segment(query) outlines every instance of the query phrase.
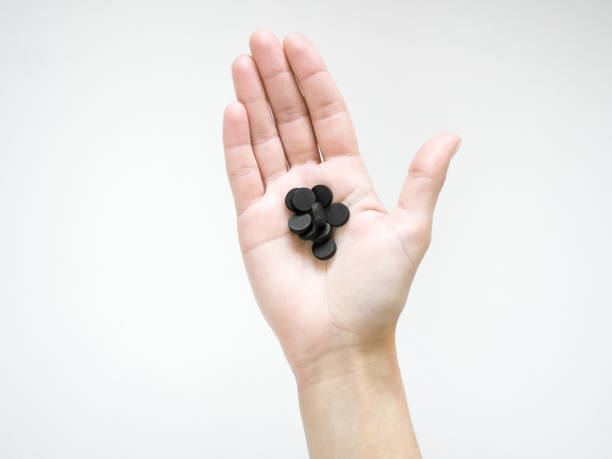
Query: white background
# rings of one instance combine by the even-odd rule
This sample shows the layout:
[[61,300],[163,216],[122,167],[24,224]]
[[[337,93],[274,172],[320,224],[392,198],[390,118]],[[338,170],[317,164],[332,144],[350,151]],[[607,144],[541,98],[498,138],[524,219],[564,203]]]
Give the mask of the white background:
[[423,141],[436,132],[452,129],[464,138],[439,203],[432,246],[416,278],[398,330],[399,355],[416,432],[425,458],[509,458],[602,459],[612,457],[612,266],[612,57],[612,5],[606,1],[560,2],[392,2],[272,1],[244,2],[10,2],[0,1],[0,457],[5,458],[306,458],[293,376],[251,295],[238,250],[230,192],[225,179],[220,132],[223,106],[233,98],[229,67],[234,56],[247,52],[250,32],[265,26],[281,36],[296,30],[309,36],[319,47],[346,98],[354,118],[362,152],[383,202],[393,206],[412,155]]

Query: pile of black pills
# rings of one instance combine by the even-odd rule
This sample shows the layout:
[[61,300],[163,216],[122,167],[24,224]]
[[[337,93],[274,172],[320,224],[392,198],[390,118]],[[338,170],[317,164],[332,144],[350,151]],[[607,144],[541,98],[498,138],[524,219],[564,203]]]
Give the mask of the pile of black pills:
[[285,198],[285,203],[288,209],[295,213],[289,219],[288,224],[290,231],[298,235],[301,239],[313,241],[312,251],[317,259],[326,260],[332,257],[336,251],[336,245],[332,237],[332,228],[343,225],[348,221],[350,214],[348,207],[341,203],[332,203],[333,197],[331,189],[324,185],[317,185],[311,189],[305,187],[290,189]]

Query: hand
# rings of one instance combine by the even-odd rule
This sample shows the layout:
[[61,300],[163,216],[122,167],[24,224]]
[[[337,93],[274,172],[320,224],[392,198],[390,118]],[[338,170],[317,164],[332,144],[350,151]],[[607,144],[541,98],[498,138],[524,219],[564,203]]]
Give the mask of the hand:
[[[230,103],[225,110],[223,131],[227,170],[236,204],[240,244],[252,287],[261,310],[276,334],[298,379],[310,369],[329,359],[344,360],[346,352],[387,346],[394,338],[395,325],[405,303],[414,274],[429,244],[434,207],[450,161],[461,140],[454,134],[441,134],[428,141],[414,157],[396,207],[388,212],[381,205],[360,156],[352,124],[344,101],[318,52],[306,38],[297,34],[288,35],[282,45],[271,32],[257,31],[250,39],[251,56],[240,56],[233,62],[232,73],[238,102]],[[285,206],[284,197],[291,188],[303,186],[311,187],[319,183],[328,185],[334,193],[334,201],[344,202],[352,213],[347,224],[335,230],[334,237],[338,246],[337,253],[329,261],[320,261],[313,256],[310,242],[303,241],[288,230],[287,223],[290,212]]]

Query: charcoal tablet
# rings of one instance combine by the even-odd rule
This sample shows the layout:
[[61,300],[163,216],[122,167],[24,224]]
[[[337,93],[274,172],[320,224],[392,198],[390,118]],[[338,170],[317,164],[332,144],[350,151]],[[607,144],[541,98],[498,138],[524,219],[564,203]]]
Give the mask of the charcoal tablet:
[[310,229],[306,232],[300,235],[301,240],[308,240],[313,241],[320,234],[321,230],[322,229],[313,224]]
[[325,211],[323,207],[320,202],[315,202],[311,208],[314,224],[318,227],[323,227],[326,223],[326,218]]
[[294,214],[289,218],[288,223],[289,229],[293,232],[297,234],[302,234],[306,232],[310,229],[312,222],[312,217],[308,214]]
[[326,260],[330,258],[335,254],[336,250],[336,245],[333,239],[329,238],[325,242],[318,244],[313,244],[312,251],[316,258],[322,260]]
[[324,226],[313,240],[314,244],[319,244],[324,242],[331,237],[332,232],[332,228],[330,224],[325,222],[325,226]]
[[326,218],[328,223],[333,226],[340,226],[344,224],[348,221],[350,214],[348,207],[341,203],[332,203],[326,212]]
[[333,194],[330,188],[324,185],[319,184],[312,188],[312,190],[316,197],[317,202],[319,202],[324,208],[328,207],[331,203],[333,199]]
[[297,189],[298,188],[292,188],[287,194],[285,198],[285,203],[287,208],[293,212],[296,212],[297,209],[293,206],[293,202],[292,201],[293,195]]
[[306,187],[302,187],[297,189],[293,194],[292,199],[292,203],[296,210],[301,212],[305,212],[309,211],[316,200],[316,197],[313,191]]

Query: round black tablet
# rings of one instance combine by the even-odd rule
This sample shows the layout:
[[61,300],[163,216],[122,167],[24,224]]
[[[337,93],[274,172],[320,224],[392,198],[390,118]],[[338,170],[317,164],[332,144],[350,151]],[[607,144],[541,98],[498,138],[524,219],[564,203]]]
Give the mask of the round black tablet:
[[326,212],[326,218],[328,223],[333,226],[340,226],[344,224],[349,220],[350,212],[347,206],[341,203],[332,203]]
[[321,227],[325,225],[326,221],[326,217],[324,208],[323,207],[320,202],[316,202],[312,205],[311,209],[314,223],[317,227]]
[[312,188],[312,192],[313,191],[316,197],[317,202],[319,202],[324,208],[328,207],[331,203],[333,199],[333,194],[330,188],[325,185],[319,184]]
[[301,240],[308,240],[313,241],[320,234],[321,230],[322,229],[314,224],[312,224],[310,229],[306,232],[300,235]]
[[296,210],[301,212],[305,212],[309,211],[316,200],[316,196],[311,189],[305,187],[297,189],[293,194],[292,199],[292,203]]
[[329,238],[325,242],[318,244],[313,244],[312,251],[316,258],[322,260],[326,260],[330,258],[335,254],[336,250],[336,245],[333,239]]
[[297,234],[302,234],[306,232],[310,229],[312,222],[312,217],[308,214],[294,214],[289,218],[288,223],[289,229],[293,232]]
[[293,212],[296,212],[296,208],[294,206],[292,201],[293,195],[297,189],[298,188],[292,188],[287,194],[285,198],[285,203],[287,208]]
[[319,244],[324,242],[331,237],[332,232],[332,228],[330,224],[325,222],[325,226],[321,229],[320,228],[320,232],[313,240],[314,244]]

